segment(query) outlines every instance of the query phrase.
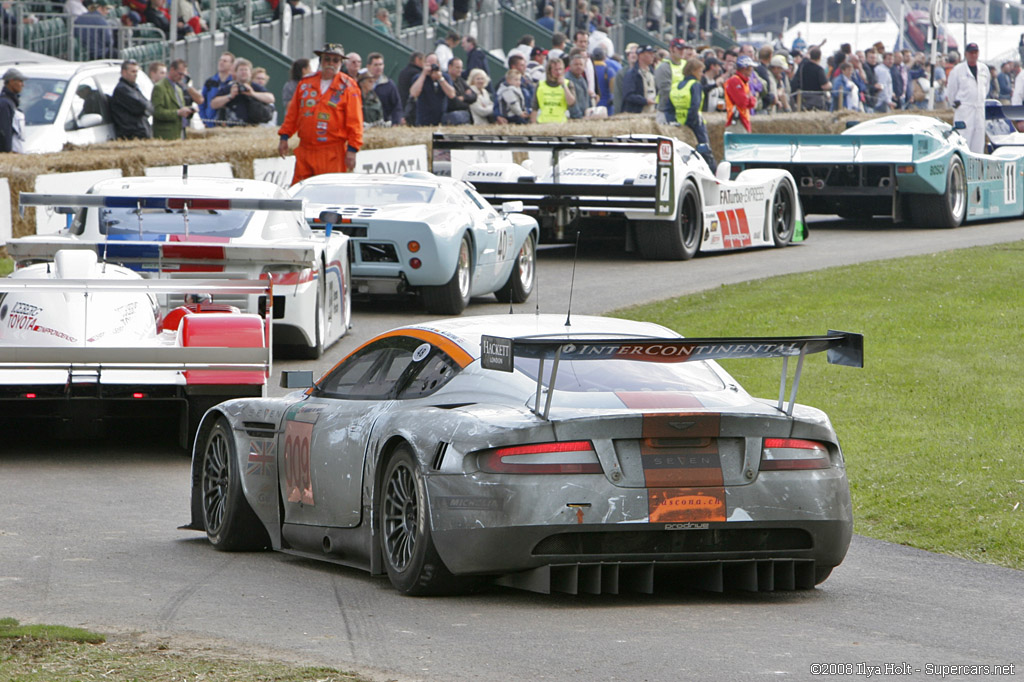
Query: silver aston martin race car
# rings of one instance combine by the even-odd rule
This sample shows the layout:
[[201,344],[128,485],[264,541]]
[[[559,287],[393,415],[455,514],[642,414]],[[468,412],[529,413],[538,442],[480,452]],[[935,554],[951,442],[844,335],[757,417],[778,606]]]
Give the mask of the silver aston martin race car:
[[[660,584],[753,590],[802,589],[821,583],[844,558],[852,532],[851,504],[842,450],[825,413],[794,403],[805,355],[826,351],[830,363],[862,367],[862,336],[841,331],[811,337],[686,339],[656,324],[607,318],[540,315],[463,317],[396,329],[366,342],[313,384],[311,373],[285,372],[281,383],[302,389],[279,398],[235,399],[211,409],[202,421],[193,450],[191,528],[205,531],[216,549],[233,550],[268,548],[384,573],[401,592],[418,595],[448,591],[481,579],[539,592],[651,592]],[[715,362],[716,358],[783,358],[779,401],[752,398]],[[798,361],[789,402],[783,399],[789,359]]]

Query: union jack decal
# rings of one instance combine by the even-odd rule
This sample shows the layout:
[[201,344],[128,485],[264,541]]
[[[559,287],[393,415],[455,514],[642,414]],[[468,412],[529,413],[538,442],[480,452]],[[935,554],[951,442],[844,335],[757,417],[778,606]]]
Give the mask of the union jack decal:
[[273,462],[274,456],[274,445],[273,441],[262,440],[258,441],[250,441],[250,448],[248,456],[248,462],[245,475],[265,476],[269,474],[269,464]]

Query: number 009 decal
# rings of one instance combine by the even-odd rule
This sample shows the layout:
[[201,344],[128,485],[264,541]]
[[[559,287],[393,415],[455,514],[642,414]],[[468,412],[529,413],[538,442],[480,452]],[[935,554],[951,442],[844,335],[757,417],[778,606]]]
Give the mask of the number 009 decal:
[[310,446],[312,435],[313,424],[304,422],[288,421],[286,425],[284,455],[287,501],[293,503],[299,503],[314,506],[315,504],[311,480],[310,465]]

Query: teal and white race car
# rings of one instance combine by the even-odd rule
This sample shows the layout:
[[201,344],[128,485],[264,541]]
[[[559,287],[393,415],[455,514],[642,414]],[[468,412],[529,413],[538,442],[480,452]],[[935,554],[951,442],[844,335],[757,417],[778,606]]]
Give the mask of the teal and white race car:
[[752,168],[782,168],[789,171],[796,180],[802,205],[806,214],[837,214],[848,219],[887,215],[895,221],[908,221],[919,227],[957,227],[965,221],[1020,216],[1024,213],[1024,147],[999,148],[991,154],[974,154],[956,128],[938,119],[917,115],[896,115],[865,121],[837,135],[783,134],[725,135],[725,157],[737,171]]

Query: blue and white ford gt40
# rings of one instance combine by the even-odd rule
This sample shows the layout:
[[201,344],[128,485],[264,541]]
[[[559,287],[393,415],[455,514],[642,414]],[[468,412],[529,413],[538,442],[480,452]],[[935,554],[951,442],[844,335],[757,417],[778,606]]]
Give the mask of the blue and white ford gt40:
[[493,294],[501,301],[519,303],[526,301],[534,286],[538,227],[535,219],[518,213],[522,208],[521,202],[508,202],[495,210],[467,183],[422,172],[412,172],[402,175],[328,174],[313,176],[290,189],[293,197],[307,200],[306,216],[312,227],[325,227],[324,218],[349,237],[353,291],[360,294],[397,294],[418,291],[428,312],[445,315],[460,315],[472,297]]
[[508,315],[458,318],[388,331],[360,346],[313,385],[310,373],[285,372],[281,382],[306,388],[279,398],[230,400],[210,410],[202,421],[193,451],[191,524],[221,550],[272,549],[385,573],[404,594],[432,594],[487,577],[503,585],[538,591],[592,592],[653,591],[658,584],[754,590],[813,588],[845,557],[852,531],[851,502],[842,451],[827,415],[812,407],[752,398],[715,362],[716,358],[782,357],[784,390],[787,360],[798,357],[797,380],[806,354],[827,351],[830,363],[862,367],[862,336],[841,331],[813,337],[686,339],[659,325],[607,318],[554,316]]

